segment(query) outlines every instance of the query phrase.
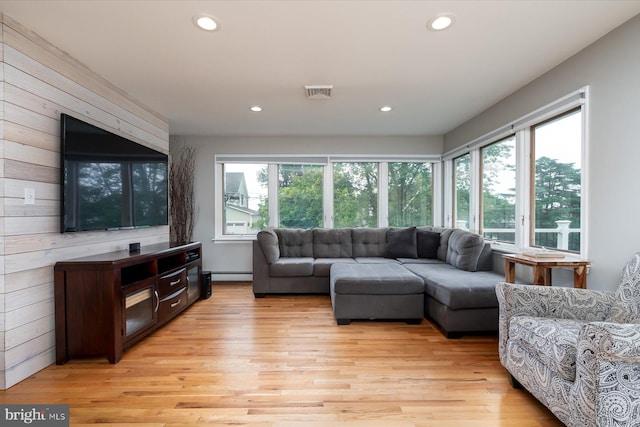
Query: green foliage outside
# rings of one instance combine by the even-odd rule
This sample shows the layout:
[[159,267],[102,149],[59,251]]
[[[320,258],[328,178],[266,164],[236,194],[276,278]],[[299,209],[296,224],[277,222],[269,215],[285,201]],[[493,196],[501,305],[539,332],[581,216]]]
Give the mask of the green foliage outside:
[[[483,230],[494,229],[505,229],[510,230],[505,232],[490,232],[484,231],[484,237],[511,243],[515,243],[515,136],[482,148],[482,208]],[[507,189],[504,185],[510,185]]]
[[[558,220],[571,220],[571,228],[580,228],[580,202],[581,172],[573,163],[563,163],[547,157],[543,157],[537,160],[535,167],[535,229],[556,229]],[[334,163],[334,227],[376,227],[378,223],[378,164],[374,162]],[[279,169],[279,204],[280,226],[294,228],[323,227],[323,167],[314,165],[281,165]],[[423,163],[389,163],[389,225],[398,227],[431,225],[433,204],[431,166]],[[483,228],[506,229],[505,233],[494,233],[484,237],[513,242],[515,225],[515,188],[507,188],[499,192],[494,190],[494,184],[502,170],[513,170],[514,166],[506,163],[504,159],[509,158],[514,147],[510,144],[495,144],[483,150],[483,176],[482,213]],[[455,160],[456,218],[468,220],[469,216],[470,156],[466,155]],[[557,234],[538,232],[535,237],[535,245],[557,248]],[[257,230],[266,227],[268,222],[268,198],[261,200],[258,210],[261,218],[256,225]],[[578,251],[580,244],[580,233],[570,233],[569,250]],[[257,174],[259,182],[266,187],[268,182],[266,169]]]
[[279,192],[278,196],[279,204],[280,227],[287,228],[306,228],[323,227],[323,166],[309,165],[281,165],[279,169],[280,173],[279,180]]
[[[333,163],[334,227],[378,227],[378,163],[374,162]],[[279,169],[279,211],[281,227],[308,228],[323,227],[323,205],[322,200],[323,170],[321,166],[296,165],[281,165]],[[389,222],[391,226],[431,225],[432,217],[432,185],[430,164],[420,163],[389,163]],[[254,225],[260,230],[268,225],[268,198],[261,201],[258,210],[261,219]],[[266,169],[258,173],[258,181],[265,187],[269,184]]]
[[[564,163],[548,157],[541,157],[535,162],[534,229],[556,229],[558,225],[556,221],[569,220],[571,229],[580,228],[581,172],[573,163]],[[492,169],[483,171],[483,190],[482,199],[483,229],[500,228],[511,230],[503,233],[485,233],[485,237],[513,242],[515,225],[515,188],[510,188],[501,193],[490,191],[501,168],[512,170],[515,166],[506,164],[501,160],[510,156],[510,146],[495,144],[483,152],[483,165],[491,165]],[[469,209],[470,159],[468,155],[455,160],[456,218],[467,220]],[[535,232],[535,245],[554,248],[558,246],[556,232]],[[572,251],[580,251],[580,233],[570,233],[568,249]]]
[[[573,163],[562,163],[547,157],[542,157],[536,160],[535,171],[535,228],[557,228],[557,220],[571,220],[570,228],[581,228],[580,215],[581,193],[581,176],[580,169],[576,168]],[[552,233],[536,233],[535,240],[536,245],[548,247],[556,247],[557,234]],[[569,239],[569,250],[580,251],[580,233],[571,233]]]
[[455,196],[455,215],[456,221],[465,221],[465,227],[470,226],[470,208],[469,204],[470,196],[470,183],[471,179],[470,170],[470,154],[465,155],[454,159],[454,168],[455,172],[454,176]]
[[378,163],[362,162],[360,163],[333,163],[334,197],[334,228],[359,227],[378,227]]
[[426,226],[432,225],[433,200],[432,195],[432,178],[431,165],[427,163],[389,163],[389,192],[388,199],[389,209],[388,213],[389,225],[393,227]]

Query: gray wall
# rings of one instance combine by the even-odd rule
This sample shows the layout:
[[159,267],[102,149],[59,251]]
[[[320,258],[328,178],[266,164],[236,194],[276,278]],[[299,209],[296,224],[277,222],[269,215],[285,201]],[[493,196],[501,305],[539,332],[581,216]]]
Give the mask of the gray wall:
[[640,247],[640,228],[638,221],[640,198],[635,196],[635,187],[640,180],[640,134],[637,129],[640,116],[640,55],[637,50],[640,39],[640,16],[636,16],[560,65],[446,135],[444,141],[444,151],[449,151],[575,90],[588,84],[590,88],[588,186],[589,193],[588,218],[588,257],[593,263],[588,279],[588,288],[611,290],[616,288],[621,270],[626,262]]
[[213,242],[215,218],[214,205],[214,156],[224,154],[316,154],[320,155],[355,154],[423,155],[432,154],[441,154],[443,149],[442,137],[410,137],[404,136],[390,137],[368,136],[358,137],[290,137],[187,137],[172,136],[170,140],[171,153],[174,153],[184,146],[194,147],[197,151],[195,182],[195,198],[197,205],[198,215],[193,238],[203,243],[203,269],[214,271],[251,272],[252,268],[251,242]]

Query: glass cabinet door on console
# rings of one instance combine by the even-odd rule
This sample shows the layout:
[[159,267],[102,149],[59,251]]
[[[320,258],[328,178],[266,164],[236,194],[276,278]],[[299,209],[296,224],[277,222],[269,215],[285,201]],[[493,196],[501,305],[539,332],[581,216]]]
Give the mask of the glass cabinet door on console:
[[124,306],[125,340],[134,336],[139,332],[143,331],[155,324],[157,319],[158,297],[155,288],[155,279],[148,280],[129,286],[124,289]]
[[200,262],[194,262],[189,265],[187,274],[188,290],[188,299],[189,303],[199,299],[201,294],[200,275]]

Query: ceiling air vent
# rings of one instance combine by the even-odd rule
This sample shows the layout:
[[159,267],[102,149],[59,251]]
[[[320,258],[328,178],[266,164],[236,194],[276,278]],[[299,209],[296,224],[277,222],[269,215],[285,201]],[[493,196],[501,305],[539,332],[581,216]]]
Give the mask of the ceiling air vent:
[[332,90],[334,85],[305,85],[306,97],[309,99],[330,99]]

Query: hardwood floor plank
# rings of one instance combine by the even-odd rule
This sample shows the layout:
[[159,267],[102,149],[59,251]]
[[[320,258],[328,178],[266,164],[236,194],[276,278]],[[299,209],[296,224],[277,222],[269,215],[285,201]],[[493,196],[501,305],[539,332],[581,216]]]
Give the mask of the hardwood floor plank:
[[524,391],[512,388],[499,361],[496,336],[465,336],[460,339],[448,340],[426,320],[419,325],[408,325],[403,322],[355,321],[347,326],[337,326],[331,308],[330,297],[323,295],[253,297],[250,284],[215,284],[213,296],[196,304],[160,330],[125,352],[121,362],[114,366],[101,358],[73,360],[62,366],[50,366],[0,394],[0,403],[70,404],[71,425],[96,424],[176,427],[197,424],[283,427],[294,426],[450,426],[546,427],[562,425],[545,407]]

